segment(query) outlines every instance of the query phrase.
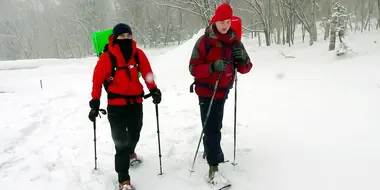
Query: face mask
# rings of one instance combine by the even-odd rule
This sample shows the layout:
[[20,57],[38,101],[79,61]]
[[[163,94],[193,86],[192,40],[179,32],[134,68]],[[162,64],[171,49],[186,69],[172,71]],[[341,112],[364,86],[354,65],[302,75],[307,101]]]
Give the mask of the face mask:
[[117,39],[116,41],[115,39],[115,44],[118,44],[121,49],[132,49],[132,40],[130,39]]
[[121,52],[124,57],[124,58],[127,63],[130,58],[131,58],[133,50],[132,47],[132,39],[117,39],[116,41],[115,39],[115,44],[118,44],[120,48]]

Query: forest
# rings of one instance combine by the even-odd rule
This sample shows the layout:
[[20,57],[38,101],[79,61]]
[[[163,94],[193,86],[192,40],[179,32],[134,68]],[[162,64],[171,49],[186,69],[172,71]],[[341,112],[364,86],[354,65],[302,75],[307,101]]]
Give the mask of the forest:
[[[63,59],[72,58],[82,58],[94,55],[91,40],[91,34],[96,31],[112,28],[116,23],[123,22],[128,24],[132,27],[134,39],[138,42],[140,47],[151,48],[175,45],[181,44],[207,25],[213,14],[216,6],[225,1],[219,0],[109,0],[105,1],[99,0],[14,0],[10,1],[2,0],[0,4],[0,60],[55,58]],[[286,45],[291,47],[295,42],[295,35],[302,35],[302,42],[312,46],[318,40],[330,41],[329,51],[335,49],[335,43],[337,39],[342,40],[347,31],[356,32],[363,32],[380,29],[380,0],[227,0],[234,9],[234,14],[241,17],[243,22],[244,36],[250,38],[260,38],[258,46]],[[301,28],[302,34],[295,34],[297,26]]]

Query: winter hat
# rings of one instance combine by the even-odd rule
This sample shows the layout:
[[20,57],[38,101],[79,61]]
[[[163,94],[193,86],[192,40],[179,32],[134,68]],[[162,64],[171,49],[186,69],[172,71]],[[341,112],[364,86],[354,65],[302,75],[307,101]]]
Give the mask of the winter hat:
[[115,39],[120,35],[124,33],[128,33],[132,35],[132,31],[129,25],[122,23],[118,23],[120,24],[115,25],[113,29],[113,34]]
[[232,7],[227,3],[222,3],[216,8],[215,13],[210,23],[211,24],[218,21],[224,21],[222,20],[232,19],[233,13]]

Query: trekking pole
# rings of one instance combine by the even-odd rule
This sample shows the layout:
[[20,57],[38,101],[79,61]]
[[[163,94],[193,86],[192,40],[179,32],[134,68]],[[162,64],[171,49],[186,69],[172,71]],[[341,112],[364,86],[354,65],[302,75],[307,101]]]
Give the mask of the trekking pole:
[[[94,169],[97,170],[97,154],[96,139],[96,117],[93,123],[94,135],[94,153],[95,165]],[[108,114],[107,113],[105,109],[99,109],[99,112],[104,115]],[[101,118],[101,116],[99,113],[99,117]]]
[[[155,108],[156,114],[157,128],[158,140],[159,156],[160,171],[159,175],[162,175],[163,174],[162,169],[162,163],[161,156],[162,158],[161,150],[160,137],[159,122],[159,115],[158,106],[156,103]],[[152,96],[152,94],[150,93],[146,95],[144,95],[144,99],[146,99]]]
[[93,123],[94,135],[94,150],[95,158],[94,156],[95,160],[95,165],[94,169],[97,170],[97,158],[96,143],[96,118]]
[[212,106],[216,93],[220,78],[220,73],[218,73],[218,78],[217,78],[211,99],[206,116],[206,117],[203,123],[202,130],[197,147],[194,157],[194,158],[190,172],[194,172],[194,167],[196,159],[200,145],[204,132],[204,130],[206,126],[211,110]]
[[158,139],[159,157],[160,170],[160,174],[158,175],[162,175],[163,174],[162,171],[162,163],[161,156],[162,158],[161,152],[160,137],[159,122],[158,106],[156,103],[155,107],[156,113],[157,129]]
[[237,70],[236,67],[234,72],[235,74],[235,89],[234,106],[234,161],[233,159],[232,165],[236,166],[237,165],[236,160],[236,133],[237,117],[237,80],[238,82],[237,75]]

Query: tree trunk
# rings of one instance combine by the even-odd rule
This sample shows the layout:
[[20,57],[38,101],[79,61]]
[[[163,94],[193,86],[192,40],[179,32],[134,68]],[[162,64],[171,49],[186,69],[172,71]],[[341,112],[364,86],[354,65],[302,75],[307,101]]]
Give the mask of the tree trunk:
[[[255,30],[256,29],[256,25],[254,25],[254,20],[251,20],[251,25],[253,30]],[[252,31],[251,34],[251,38],[254,39],[252,38],[257,37],[257,33]]]
[[350,27],[351,33],[353,31],[352,22],[351,16],[348,16],[348,20]]
[[365,31],[364,30],[364,21],[365,23],[364,18],[364,3],[365,5],[364,0],[362,0],[362,4],[361,17],[361,22],[362,20],[361,27],[361,32]]
[[380,0],[378,0],[377,5],[378,3],[378,16],[377,25],[377,29],[379,29],[380,27]]
[[336,22],[332,21],[331,28],[330,38],[329,51],[331,51],[335,49],[336,35],[336,28],[335,23]]
[[327,4],[328,9],[325,26],[324,40],[327,40],[329,36],[330,32],[330,24],[331,20],[332,4],[332,0],[328,0],[328,6]]
[[276,32],[277,34],[277,39],[276,44],[281,44],[281,28],[279,24],[277,24]]
[[296,16],[293,12],[292,14],[292,15],[291,19],[292,17],[291,24],[292,27],[291,28],[291,41],[294,46],[295,33],[296,27]]
[[182,40],[183,23],[183,14],[181,9],[179,12],[180,16],[179,14],[180,23],[178,37],[178,45],[180,45]]
[[281,36],[284,36],[284,30],[285,24],[284,19],[284,15],[281,10],[280,3],[281,2],[277,1],[276,6],[277,20],[276,18],[277,34],[277,44],[280,44],[284,42],[283,40],[284,40],[283,38],[281,41]]
[[285,35],[286,31],[284,26],[282,29],[282,42],[284,46],[286,43],[286,39]]
[[311,47],[314,43],[314,39],[313,36],[314,36],[311,28],[309,32],[310,38],[309,44]]
[[169,19],[168,23],[166,24],[165,33],[164,42],[164,46],[167,46],[168,44],[169,36],[169,32],[170,26],[172,22],[172,18],[171,16],[167,19]]
[[304,24],[302,22],[301,26],[302,36],[302,42],[305,42],[305,36],[306,32]]
[[56,52],[56,56],[59,58],[61,57],[59,51],[59,49],[58,40],[57,40],[55,35],[54,34],[52,26],[51,28],[49,28],[50,33],[54,43]]
[[312,14],[311,27],[311,31],[312,37],[314,41],[317,41],[318,34],[317,33],[316,18],[316,4],[315,0],[311,0]]
[[257,34],[258,38],[259,47],[261,47],[261,33],[259,33]]
[[369,8],[366,22],[364,27],[366,30],[368,25],[368,31],[370,31],[371,27],[371,15],[374,9],[375,4],[374,2],[371,6],[372,1],[370,0],[368,2],[368,8]]
[[290,22],[288,26],[287,24],[287,31],[286,42],[289,43],[289,47],[291,43],[291,40],[292,36],[291,38],[292,32],[291,24]]
[[343,41],[344,35],[342,31],[340,31],[338,32],[339,42],[342,43],[343,43]]
[[267,27],[266,29],[265,27],[264,32],[266,43],[267,46],[270,46],[271,44],[270,32]]
[[[268,43],[267,41],[267,46],[270,46],[272,44],[271,41],[271,35],[273,31],[272,15],[274,15],[272,11],[272,4],[271,0],[267,0],[268,2],[267,20],[268,24],[268,28],[269,38],[270,42]],[[264,0],[263,2],[265,2]],[[275,41],[274,43],[276,43]],[[273,34],[274,36],[274,33]]]

